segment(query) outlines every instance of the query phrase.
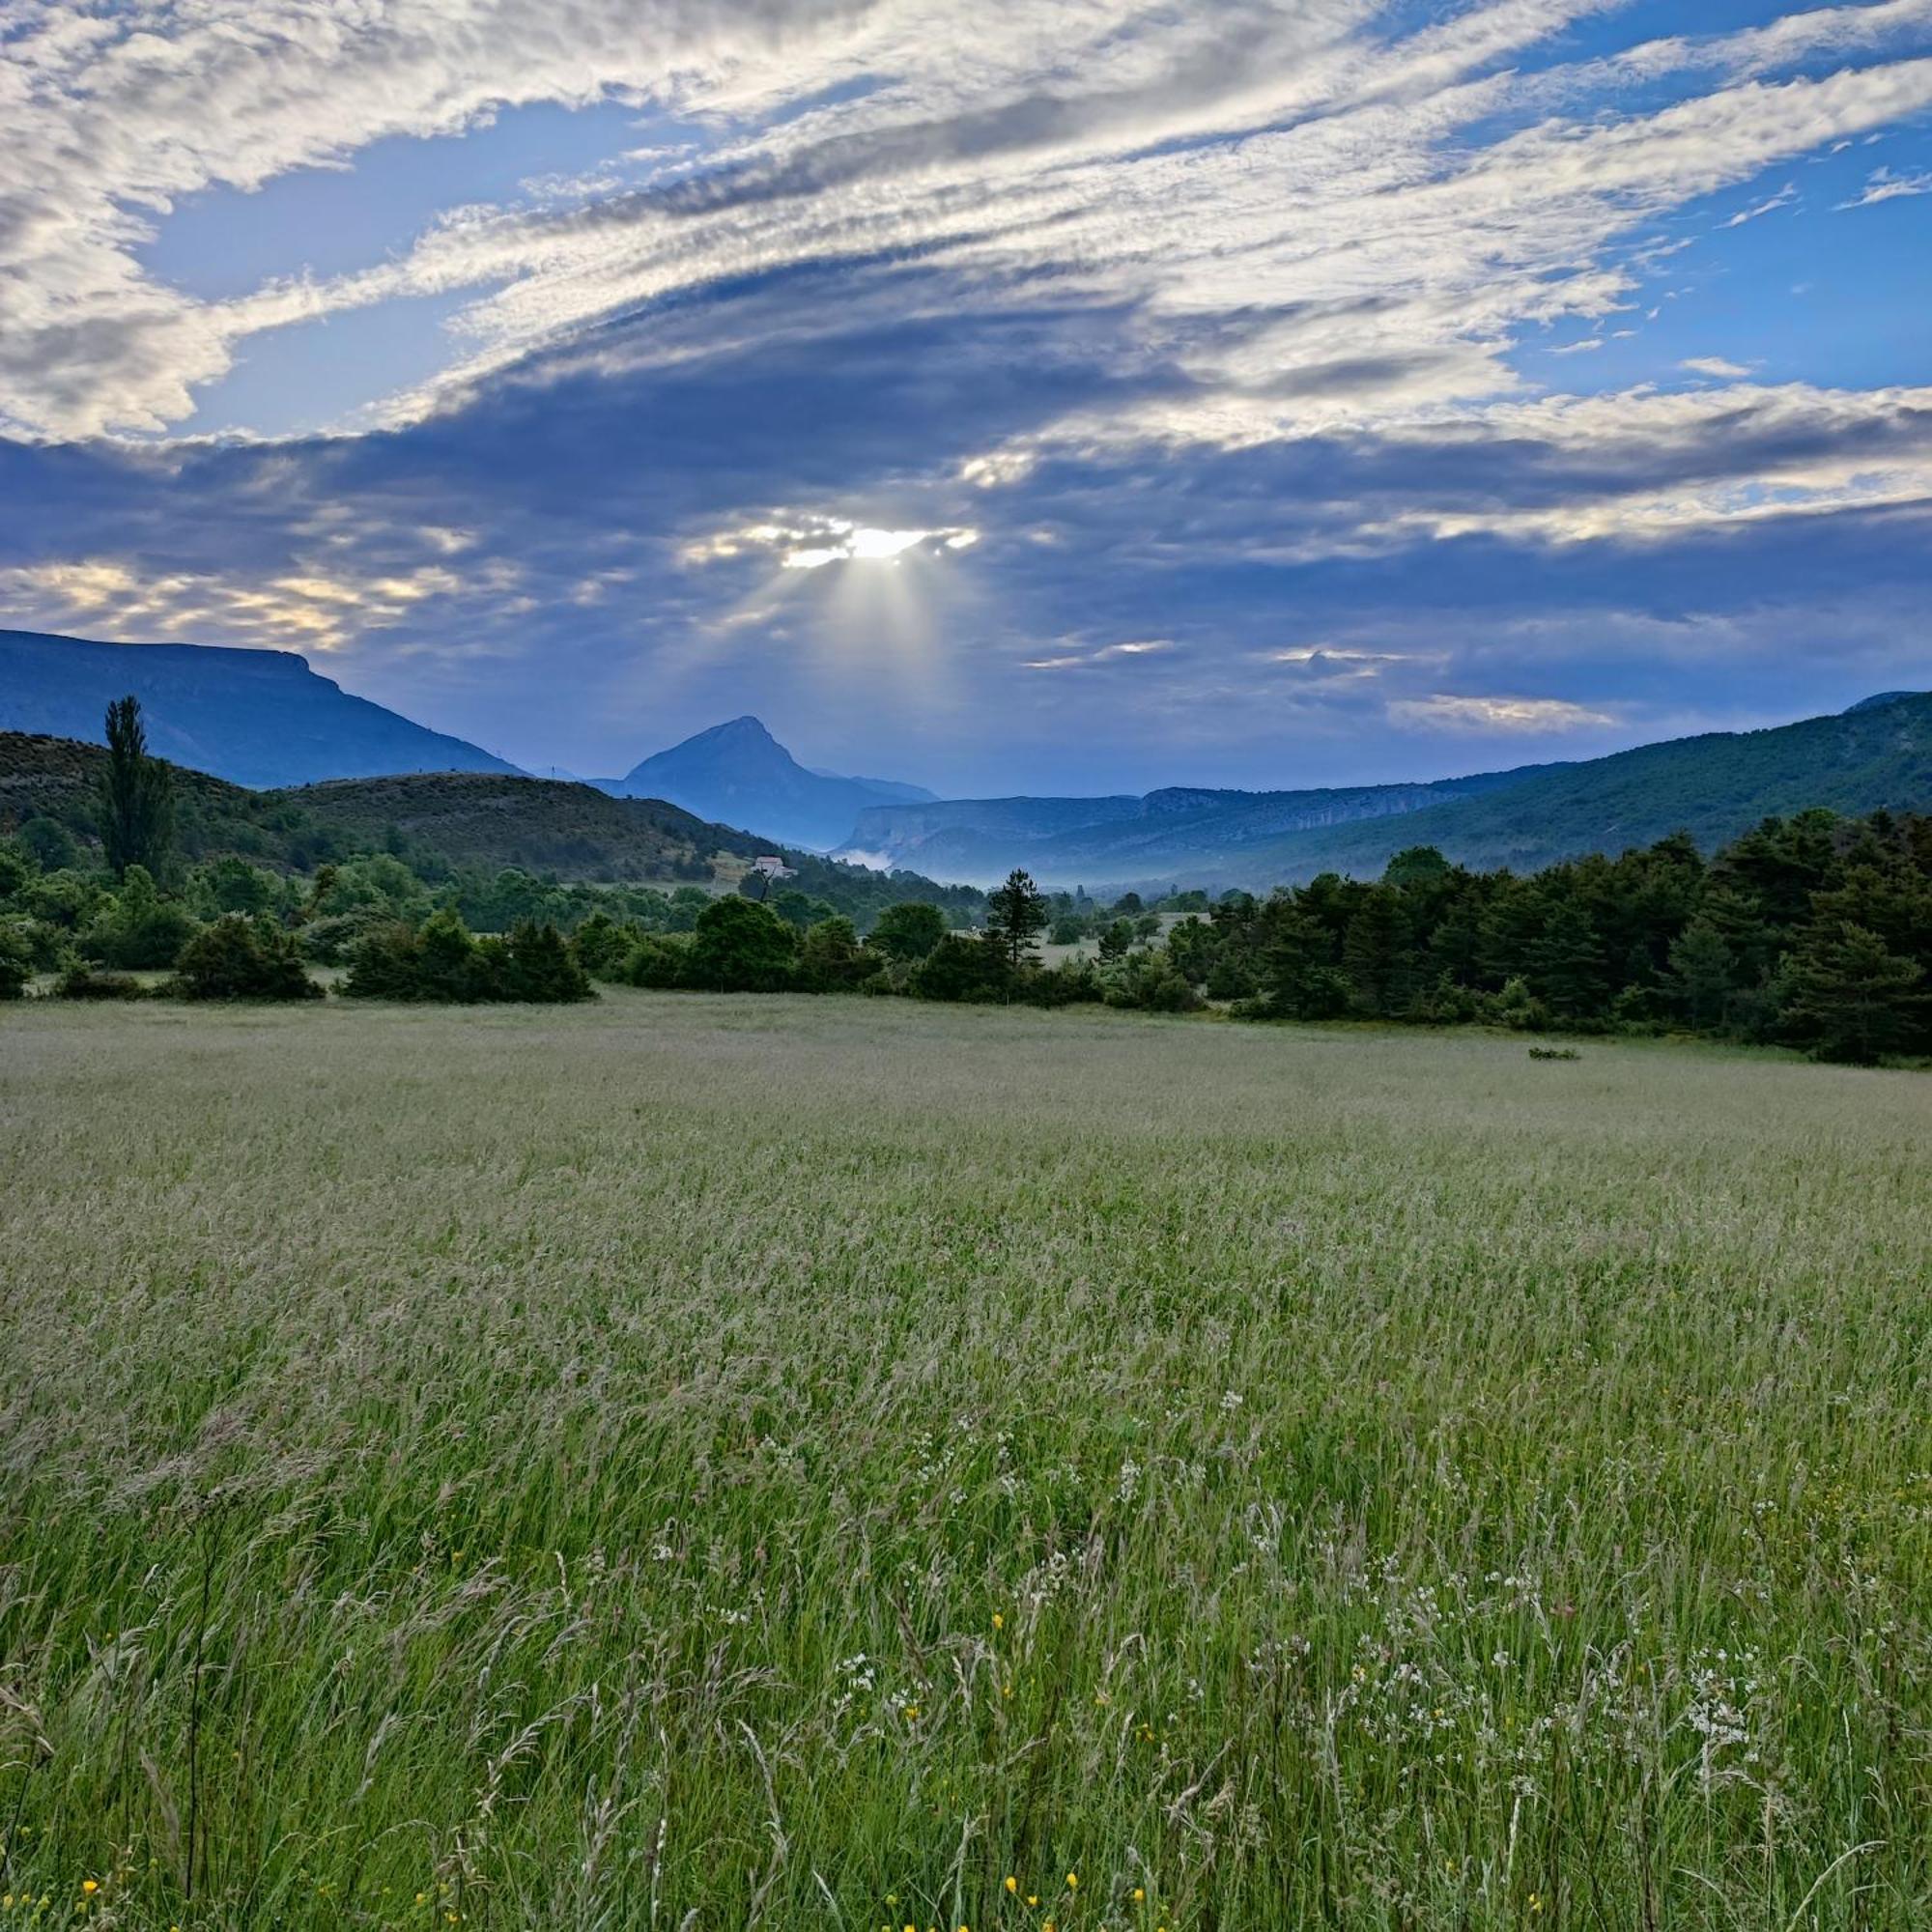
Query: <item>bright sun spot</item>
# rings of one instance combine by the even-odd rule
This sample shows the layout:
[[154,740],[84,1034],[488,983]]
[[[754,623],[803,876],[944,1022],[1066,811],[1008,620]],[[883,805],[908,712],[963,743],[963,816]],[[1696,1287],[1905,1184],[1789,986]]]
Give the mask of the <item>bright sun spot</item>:
[[979,540],[976,528],[938,529],[889,529],[866,526],[851,526],[830,535],[829,541],[787,551],[782,559],[784,568],[810,570],[838,561],[895,561],[905,552],[923,544],[935,543],[949,550],[963,550]]

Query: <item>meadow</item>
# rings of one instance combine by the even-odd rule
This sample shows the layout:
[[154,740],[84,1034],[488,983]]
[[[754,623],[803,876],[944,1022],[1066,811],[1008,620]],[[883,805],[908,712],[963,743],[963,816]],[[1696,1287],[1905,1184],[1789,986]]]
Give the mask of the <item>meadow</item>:
[[583,1009],[24,1005],[0,1016],[0,1802],[6,1926],[748,1928],[1131,1932],[1288,1927],[1899,1930],[1932,1921],[1932,1080],[1706,1047],[1603,1041],[1551,1065],[1508,1036],[615,990]]

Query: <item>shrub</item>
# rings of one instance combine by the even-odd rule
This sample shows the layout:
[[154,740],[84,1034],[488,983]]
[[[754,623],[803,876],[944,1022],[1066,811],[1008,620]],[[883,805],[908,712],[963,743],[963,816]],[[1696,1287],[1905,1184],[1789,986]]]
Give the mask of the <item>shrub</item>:
[[182,948],[175,978],[166,990],[186,999],[282,1001],[319,999],[324,990],[309,979],[295,937],[265,917],[229,913],[202,929]]
[[1544,1032],[1550,1025],[1550,1014],[1546,1005],[1532,994],[1525,980],[1516,976],[1489,1000],[1489,1017],[1495,1023],[1522,1032]]
[[311,919],[298,929],[298,942],[304,957],[316,964],[342,965],[360,943],[374,931],[393,925],[395,916],[375,908],[364,908],[351,912]]
[[15,926],[0,924],[0,1001],[17,1000],[22,997],[33,972],[33,959],[30,947],[24,935]]
[[69,966],[56,981],[53,991],[55,997],[71,1000],[134,1000],[148,997],[148,988],[138,980],[128,974],[97,970],[81,961]]
[[797,936],[794,929],[764,905],[736,895],[714,900],[696,919],[690,954],[691,984],[708,989],[725,991],[775,991],[793,983],[797,970]]
[[386,924],[369,933],[355,950],[343,991],[351,997],[464,1004],[495,1002],[564,1003],[595,997],[586,973],[554,924],[521,922],[506,939],[471,936],[455,911],[445,908],[433,915],[419,929],[404,923]]
[[912,988],[917,996],[927,999],[957,1002],[1005,1000],[1010,995],[1013,978],[1001,946],[964,934],[947,933],[913,974]]
[[946,919],[937,906],[922,901],[902,901],[887,906],[879,915],[866,942],[868,947],[892,958],[914,961],[925,959],[947,934]]
[[885,963],[880,955],[863,951],[851,920],[839,915],[814,923],[806,933],[801,950],[801,969],[804,981],[811,989],[825,991],[850,990],[878,974]]
[[624,977],[626,966],[643,928],[635,920],[620,923],[600,908],[583,920],[573,935],[571,945],[585,973],[594,979],[614,980]]
[[631,985],[667,990],[691,984],[691,942],[685,934],[645,934],[640,936],[626,959],[622,976]]
[[192,913],[179,902],[161,898],[149,872],[140,865],[128,865],[119,892],[87,924],[80,935],[80,950],[92,960],[111,968],[135,970],[170,967],[200,926]]
[[504,945],[503,998],[520,1003],[574,1003],[596,997],[588,976],[578,956],[554,924],[521,922],[513,928]]

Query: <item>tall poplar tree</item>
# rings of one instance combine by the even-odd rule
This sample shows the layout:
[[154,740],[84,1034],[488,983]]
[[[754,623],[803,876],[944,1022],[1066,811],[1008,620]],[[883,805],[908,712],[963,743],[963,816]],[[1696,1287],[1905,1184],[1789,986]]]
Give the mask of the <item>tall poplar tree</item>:
[[131,866],[142,866],[155,877],[162,876],[173,845],[174,801],[171,774],[165,764],[149,754],[139,702],[130,695],[108,704],[104,724],[108,756],[101,781],[100,810],[101,834],[106,863],[118,878]]

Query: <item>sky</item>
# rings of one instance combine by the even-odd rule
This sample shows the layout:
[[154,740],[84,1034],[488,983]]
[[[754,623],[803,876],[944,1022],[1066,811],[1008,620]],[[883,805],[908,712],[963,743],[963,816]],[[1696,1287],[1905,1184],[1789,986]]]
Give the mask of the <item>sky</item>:
[[1932,675],[1932,0],[1794,9],[1746,0],[9,0],[0,43],[0,626],[295,650],[345,686],[535,769],[609,776],[702,726],[753,711],[808,763],[969,794],[1375,781],[1495,768],[1810,715]]

